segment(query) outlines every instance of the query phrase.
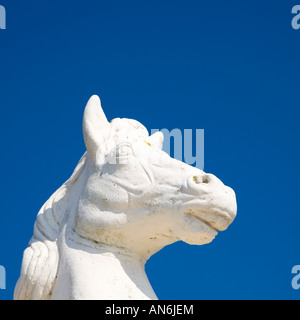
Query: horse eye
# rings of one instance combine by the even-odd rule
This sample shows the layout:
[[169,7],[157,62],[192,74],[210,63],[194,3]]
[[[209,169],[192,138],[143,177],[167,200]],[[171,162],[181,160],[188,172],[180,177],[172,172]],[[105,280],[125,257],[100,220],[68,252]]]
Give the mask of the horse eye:
[[118,149],[117,147],[116,153],[117,157],[122,156],[129,156],[133,154],[131,146],[127,145],[121,145]]

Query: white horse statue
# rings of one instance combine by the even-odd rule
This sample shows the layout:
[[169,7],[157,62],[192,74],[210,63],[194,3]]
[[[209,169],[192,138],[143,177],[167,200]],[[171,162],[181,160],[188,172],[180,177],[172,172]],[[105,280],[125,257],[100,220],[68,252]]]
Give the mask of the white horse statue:
[[237,208],[235,194],[233,190],[225,185],[216,177],[172,158],[162,150],[163,138],[162,132],[158,132],[150,136],[144,126],[135,120],[116,118],[109,123],[101,107],[99,96],[92,96],[85,109],[83,120],[83,134],[87,151],[80,160],[73,174],[49,199],[40,210],[35,223],[33,236],[24,252],[20,276],[14,292],[14,299],[25,300],[113,299],[157,299],[145,272],[145,262],[154,254],[166,246],[180,240],[190,244],[202,245],[211,242],[219,231],[225,230],[235,218]]

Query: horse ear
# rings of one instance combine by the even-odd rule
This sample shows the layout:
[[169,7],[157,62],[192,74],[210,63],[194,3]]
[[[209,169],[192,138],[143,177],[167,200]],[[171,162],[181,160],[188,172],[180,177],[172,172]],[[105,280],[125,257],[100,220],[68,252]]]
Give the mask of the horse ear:
[[105,141],[105,137],[108,129],[110,125],[107,119],[101,106],[100,98],[96,95],[93,95],[89,100],[86,106],[83,117],[83,125],[82,123],[84,140],[86,147],[87,151],[91,157],[96,158],[96,153],[98,149]]
[[152,146],[157,148],[161,150],[163,146],[164,136],[162,132],[160,131],[158,131],[151,135],[148,139],[149,142]]

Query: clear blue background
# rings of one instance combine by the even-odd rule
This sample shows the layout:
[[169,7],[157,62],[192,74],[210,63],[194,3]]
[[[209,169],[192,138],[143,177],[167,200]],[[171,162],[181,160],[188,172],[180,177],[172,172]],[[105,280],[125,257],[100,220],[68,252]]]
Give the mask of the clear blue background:
[[0,213],[0,265],[5,266],[7,274],[7,290],[0,290],[0,299],[11,299],[21,266],[22,254],[32,234],[33,223],[40,208],[55,190],[69,177],[85,150],[81,129],[82,114],[88,98],[93,94],[99,95],[108,118],[124,117],[137,119],[149,129],[154,128],[205,129],[205,171],[213,173],[236,191],[238,203],[238,216],[227,231],[223,232],[209,245],[195,246],[179,243],[169,246],[151,258],[145,267],[155,291],[160,299],[300,299],[300,292],[291,288],[292,266],[300,264],[299,163],[299,118],[300,31],[291,28],[291,8],[298,2],[283,0],[257,0],[249,2],[214,0],[157,1],[39,0],[15,1],[1,0],[7,11],[7,30],[0,30],[1,190]]

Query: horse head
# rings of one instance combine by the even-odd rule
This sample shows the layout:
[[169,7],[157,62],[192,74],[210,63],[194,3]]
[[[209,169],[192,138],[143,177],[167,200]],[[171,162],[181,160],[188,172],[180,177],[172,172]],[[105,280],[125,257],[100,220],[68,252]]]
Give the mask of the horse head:
[[144,266],[146,259],[165,246],[180,240],[190,244],[202,245],[211,242],[219,231],[225,230],[235,218],[237,208],[234,190],[225,185],[216,177],[172,158],[162,150],[163,138],[162,132],[158,132],[150,136],[144,126],[135,120],[123,119],[118,118],[108,122],[97,96],[92,96],[85,109],[83,119],[83,135],[87,151],[79,162],[71,177],[52,195],[39,211],[34,227],[34,233],[23,255],[21,273],[15,289],[14,299],[125,299],[157,299],[145,273]]
[[160,131],[150,136],[144,126],[135,120],[123,119],[118,118],[108,122],[101,106],[100,99],[94,95],[89,101],[84,112],[83,123],[83,131],[87,152],[89,176],[79,202],[76,219],[76,232],[81,236],[97,242],[130,250],[138,254],[146,259],[166,245],[182,240],[187,243],[201,245],[211,242],[219,231],[225,230],[235,218],[237,208],[235,194],[233,190],[222,183],[218,178],[199,169],[172,158],[162,150],[163,136]]

